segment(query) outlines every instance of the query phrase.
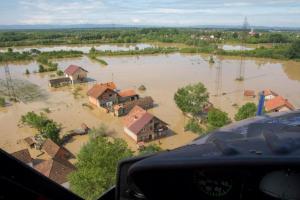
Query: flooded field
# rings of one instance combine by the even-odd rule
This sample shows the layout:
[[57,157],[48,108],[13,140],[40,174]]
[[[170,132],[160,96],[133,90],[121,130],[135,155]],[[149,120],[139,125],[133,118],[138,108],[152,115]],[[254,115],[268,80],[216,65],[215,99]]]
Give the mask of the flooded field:
[[[47,99],[26,103],[17,103],[0,110],[0,132],[1,136],[0,147],[10,152],[20,149],[24,145],[20,140],[25,137],[34,134],[33,130],[27,127],[23,127],[19,124],[20,116],[29,111],[42,112],[45,108],[49,108],[51,112],[47,115],[55,121],[63,125],[62,134],[80,127],[81,123],[85,123],[90,127],[96,127],[104,123],[111,131],[111,136],[124,138],[132,149],[136,149],[136,144],[123,133],[122,120],[100,111],[96,108],[91,109],[81,105],[87,102],[86,91],[96,82],[114,81],[120,89],[132,88],[136,89],[142,84],[146,86],[147,90],[139,95],[143,96],[150,95],[158,106],[150,111],[169,124],[170,128],[174,131],[174,135],[160,140],[162,148],[171,149],[186,144],[198,136],[189,132],[184,132],[183,127],[187,120],[176,106],[173,100],[173,96],[177,89],[191,83],[203,82],[210,93],[210,101],[217,107],[229,113],[232,118],[238,109],[233,104],[241,105],[247,102],[257,102],[257,99],[247,99],[243,97],[243,89],[251,89],[258,92],[266,88],[270,88],[291,101],[296,108],[300,108],[300,62],[284,61],[265,59],[256,59],[250,58],[245,60],[245,79],[242,83],[235,80],[240,62],[239,58],[231,57],[215,57],[216,62],[221,58],[221,66],[218,68],[218,62],[212,65],[208,63],[209,55],[183,54],[176,53],[168,55],[132,56],[110,57],[102,57],[109,65],[104,67],[86,57],[71,59],[63,59],[55,60],[61,69],[65,69],[69,64],[78,64],[89,71],[88,76],[93,81],[88,83],[56,89],[48,88],[49,73],[24,75],[25,69],[29,69],[30,72],[37,70],[39,65],[35,62],[13,64],[9,65],[12,77],[16,79],[27,80],[40,86],[47,95]],[[78,136],[65,146],[74,153],[77,153],[82,145],[88,140],[88,136]],[[81,87],[80,95],[74,96],[73,92],[76,87]],[[4,68],[0,65],[0,79],[4,79]]]

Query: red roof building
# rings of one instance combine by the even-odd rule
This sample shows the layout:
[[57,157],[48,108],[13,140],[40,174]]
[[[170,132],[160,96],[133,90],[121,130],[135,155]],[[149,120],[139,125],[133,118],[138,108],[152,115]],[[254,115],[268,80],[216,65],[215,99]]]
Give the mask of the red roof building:
[[269,100],[273,99],[279,95],[270,89],[266,89],[263,91],[264,97],[265,95],[265,100]]
[[42,150],[48,154],[51,158],[56,158],[65,159],[65,160],[70,158],[72,155],[68,150],[63,147],[61,147],[59,146],[50,139],[48,139],[43,143],[42,148]]
[[87,73],[88,71],[79,66],[75,65],[71,65],[67,67],[64,72],[65,76],[71,79],[72,83],[74,83],[74,81],[82,81],[87,77]]
[[45,176],[49,178],[55,182],[67,188],[69,188],[69,184],[67,178],[68,175],[76,169],[74,165],[72,165],[69,161],[65,160],[54,159],[50,159],[50,160],[43,161],[38,164],[34,166],[34,170],[35,169],[39,172]]
[[11,155],[24,163],[30,165],[28,166],[32,166],[33,165],[32,161],[33,163],[33,160],[28,150],[29,149],[22,149],[22,150],[12,153]]
[[268,112],[275,112],[286,111],[295,110],[294,106],[286,99],[285,99],[281,96],[276,96],[276,97],[265,102],[265,110]]
[[167,125],[168,124],[164,122],[146,111],[142,108],[138,106],[135,106],[123,120],[124,124],[124,130],[127,135],[128,135],[137,142],[153,140],[161,137],[166,135],[168,130]]
[[87,94],[89,97],[89,101],[93,104],[99,107],[103,107],[106,108],[111,107],[116,103],[118,102],[118,93],[114,90],[116,89],[116,85],[112,82],[108,82],[110,83],[105,83],[97,84],[93,85],[93,86],[87,93]]
[[118,91],[119,99],[119,103],[125,102],[132,101],[139,99],[139,95],[134,91],[136,90],[130,89],[126,89],[128,90],[123,90],[119,92]]

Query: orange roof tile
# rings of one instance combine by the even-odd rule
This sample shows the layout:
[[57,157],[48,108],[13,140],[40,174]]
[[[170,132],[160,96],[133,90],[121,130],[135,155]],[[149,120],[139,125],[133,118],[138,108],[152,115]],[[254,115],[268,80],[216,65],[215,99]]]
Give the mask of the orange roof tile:
[[267,112],[277,109],[281,109],[280,108],[285,106],[286,107],[290,109],[290,110],[294,110],[295,109],[293,105],[286,99],[285,100],[282,96],[279,96],[275,97],[275,98],[265,102],[265,108]]
[[264,92],[264,96],[269,96],[270,95],[277,96],[279,95],[270,89],[266,89],[262,92]]
[[126,89],[128,90],[123,90],[118,93],[120,95],[118,96],[125,97],[129,97],[137,95],[137,93],[132,89]]
[[11,154],[13,156],[19,160],[27,164],[27,163],[31,163],[32,161],[31,155],[30,154],[28,150],[29,149],[24,149],[19,151],[18,151]]
[[87,93],[87,95],[95,98],[99,98],[105,91],[109,89],[111,90],[115,90],[116,88],[116,86],[114,82],[109,82],[107,83],[102,83],[93,85],[93,86]]
[[244,92],[244,96],[249,96],[254,97],[255,95],[255,91],[253,90],[245,90]]
[[79,70],[82,70],[86,72],[88,71],[79,66],[75,65],[70,65],[65,69],[64,73],[68,75],[72,75]]

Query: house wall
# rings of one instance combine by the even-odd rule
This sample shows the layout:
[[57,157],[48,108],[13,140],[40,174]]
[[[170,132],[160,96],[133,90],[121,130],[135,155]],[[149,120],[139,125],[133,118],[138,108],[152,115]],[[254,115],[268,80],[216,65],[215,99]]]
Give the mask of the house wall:
[[100,107],[98,99],[97,99],[93,97],[89,96],[88,99],[89,97],[89,102],[93,104],[93,105],[97,105],[95,106]]
[[130,101],[134,101],[139,99],[138,95],[134,95],[134,96],[123,97],[119,97],[119,101],[118,99],[119,103],[122,103]]
[[126,127],[124,127],[124,132],[129,136],[135,141],[138,142],[137,139],[137,135],[136,135],[132,132]]
[[79,70],[72,75],[70,75],[70,76],[66,74],[66,77],[68,77],[73,81],[75,81],[83,79],[87,77],[87,72],[86,72],[82,70]]
[[118,96],[116,92],[112,90],[107,90],[100,96],[102,97],[99,97],[100,102],[100,106],[105,107],[106,107],[106,103],[111,102],[114,104],[118,103]]
[[266,97],[265,95],[265,100],[270,100],[275,98],[275,96],[273,95],[267,95]]

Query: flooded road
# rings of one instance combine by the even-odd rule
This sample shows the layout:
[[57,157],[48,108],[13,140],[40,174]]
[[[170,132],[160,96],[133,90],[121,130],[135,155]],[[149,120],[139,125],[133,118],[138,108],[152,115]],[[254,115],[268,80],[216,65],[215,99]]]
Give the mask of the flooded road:
[[[136,89],[142,84],[146,86],[147,90],[139,95],[143,96],[150,95],[158,106],[149,111],[168,123],[173,131],[174,135],[160,140],[162,148],[171,149],[188,143],[198,136],[189,132],[184,132],[184,125],[187,121],[173,101],[174,94],[178,88],[190,84],[200,82],[204,83],[210,94],[210,101],[217,107],[229,113],[232,119],[237,110],[232,104],[242,105],[247,102],[257,102],[257,99],[247,99],[243,97],[243,89],[250,89],[258,92],[266,88],[270,88],[291,101],[296,108],[300,108],[300,62],[246,58],[245,63],[245,80],[241,82],[235,81],[240,63],[239,57],[215,57],[216,63],[212,65],[208,63],[209,55],[183,54],[176,53],[167,55],[128,56],[108,57],[102,57],[109,65],[104,67],[86,57],[71,59],[64,59],[54,60],[62,70],[71,64],[79,65],[89,71],[88,76],[94,82],[57,89],[48,88],[49,73],[24,75],[25,70],[34,71],[38,69],[38,64],[34,62],[9,65],[12,77],[16,79],[25,79],[40,86],[48,95],[47,100],[28,103],[19,103],[0,110],[0,132],[1,136],[0,147],[10,152],[17,150],[21,148],[20,140],[25,137],[34,134],[33,130],[27,127],[17,126],[21,116],[29,111],[41,112],[44,108],[49,108],[51,112],[47,115],[55,121],[63,125],[62,134],[80,127],[81,123],[85,123],[90,127],[97,127],[104,123],[111,131],[112,136],[125,139],[130,147],[135,151],[136,147],[134,142],[124,134],[121,119],[102,112],[96,108],[90,109],[81,105],[87,102],[86,91],[96,82],[103,82],[114,81],[120,89],[132,88]],[[82,145],[88,140],[88,136],[78,136],[65,146],[74,153],[77,153]],[[71,92],[77,87],[81,87],[80,95],[76,97]],[[4,70],[1,66],[0,78],[4,80]],[[218,65],[219,58],[221,62],[220,68]]]

